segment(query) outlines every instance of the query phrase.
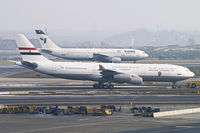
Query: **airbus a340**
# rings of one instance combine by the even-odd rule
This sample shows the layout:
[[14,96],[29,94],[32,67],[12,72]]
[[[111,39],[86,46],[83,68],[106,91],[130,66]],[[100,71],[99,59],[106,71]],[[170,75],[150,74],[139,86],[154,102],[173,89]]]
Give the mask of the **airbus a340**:
[[143,64],[109,63],[85,62],[56,62],[49,60],[42,55],[40,53],[23,34],[16,35],[16,40],[18,47],[20,53],[22,58],[22,61],[15,63],[18,65],[43,73],[57,77],[62,78],[76,80],[87,80],[97,82],[92,86],[95,88],[113,88],[113,83],[122,83],[137,84],[141,84],[145,81],[168,82],[172,82],[174,83],[178,81],[187,79],[193,77],[194,73],[189,70],[188,68],[176,65],[164,64]]
[[35,30],[42,47],[41,51],[44,53],[52,55],[58,57],[66,59],[75,60],[86,60],[102,62],[110,62],[119,63],[122,61],[134,61],[144,59],[148,57],[148,54],[143,51],[135,49],[111,49],[93,48],[61,48],[54,43],[42,30]]

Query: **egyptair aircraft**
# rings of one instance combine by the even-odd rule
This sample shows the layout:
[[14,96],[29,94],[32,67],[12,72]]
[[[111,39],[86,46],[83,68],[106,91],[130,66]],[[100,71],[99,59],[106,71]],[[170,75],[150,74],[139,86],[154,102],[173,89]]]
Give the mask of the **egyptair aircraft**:
[[43,73],[57,77],[66,79],[79,80],[87,80],[97,82],[92,86],[95,88],[113,88],[113,83],[125,83],[134,84],[138,85],[143,83],[143,81],[169,82],[173,82],[174,84],[178,81],[187,79],[193,77],[194,73],[189,70],[188,68],[176,65],[164,64],[137,64],[115,63],[108,63],[86,62],[56,62],[49,60],[42,55],[40,53],[23,34],[16,35],[16,40],[18,47],[20,53],[22,58],[22,61],[15,63],[18,65]]
[[38,37],[42,47],[41,52],[52,55],[58,57],[71,60],[91,60],[101,62],[110,62],[119,63],[122,61],[134,61],[144,59],[148,57],[148,54],[143,51],[135,49],[111,49],[93,48],[61,48],[56,45],[42,30],[35,30],[36,33]]

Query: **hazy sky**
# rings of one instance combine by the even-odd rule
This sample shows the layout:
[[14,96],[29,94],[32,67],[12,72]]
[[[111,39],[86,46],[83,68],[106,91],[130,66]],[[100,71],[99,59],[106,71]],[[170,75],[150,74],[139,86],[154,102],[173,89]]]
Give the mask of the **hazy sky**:
[[42,28],[46,27],[49,29],[57,29],[80,30],[97,30],[101,31],[106,30],[132,30],[141,28],[145,28],[153,30],[156,30],[157,28],[170,30],[174,29],[179,30],[200,30],[200,0],[0,0],[0,30],[15,30],[34,29],[39,27]]

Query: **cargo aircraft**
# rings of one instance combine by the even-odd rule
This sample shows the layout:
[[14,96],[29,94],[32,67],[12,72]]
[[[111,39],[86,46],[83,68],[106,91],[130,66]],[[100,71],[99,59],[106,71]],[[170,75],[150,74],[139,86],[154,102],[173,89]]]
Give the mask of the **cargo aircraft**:
[[194,73],[189,70],[188,68],[176,65],[164,64],[140,64],[128,63],[130,64],[124,63],[109,63],[87,62],[56,62],[49,60],[42,55],[40,53],[23,34],[17,34],[16,37],[16,42],[18,46],[18,49],[23,60],[16,62],[16,64],[30,69],[35,71],[54,76],[60,78],[76,80],[85,80],[97,82],[92,86],[95,88],[112,88],[114,87],[112,83],[127,83],[137,85],[143,84],[143,81],[167,82],[173,82],[174,84],[178,81],[187,79],[193,77]]
[[61,48],[54,43],[42,30],[35,30],[42,47],[41,52],[52,55],[56,57],[58,57],[71,60],[86,60],[102,62],[108,62],[119,63],[122,61],[134,61],[144,59],[148,57],[149,55],[143,51],[135,49],[111,49],[93,48]]

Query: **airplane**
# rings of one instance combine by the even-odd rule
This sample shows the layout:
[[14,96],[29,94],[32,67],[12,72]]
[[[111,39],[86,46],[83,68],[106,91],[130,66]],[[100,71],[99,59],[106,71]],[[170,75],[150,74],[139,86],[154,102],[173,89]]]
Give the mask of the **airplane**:
[[132,61],[136,62],[136,60],[139,60],[147,58],[149,55],[143,51],[135,49],[111,49],[93,48],[61,48],[54,43],[42,30],[35,30],[36,33],[38,37],[42,47],[41,52],[52,55],[58,57],[71,60],[89,60],[101,62],[108,62],[119,63],[122,61]]
[[93,84],[93,88],[114,88],[113,83],[127,83],[137,85],[143,84],[143,81],[169,82],[174,82],[174,86],[177,81],[183,80],[194,77],[194,73],[189,70],[188,68],[176,65],[166,64],[145,64],[123,63],[111,63],[89,62],[56,62],[49,60],[40,53],[23,34],[16,34],[16,41],[22,60],[15,63],[16,64],[30,69],[39,72],[56,77],[60,78],[76,80],[85,80],[97,82],[98,83]]

